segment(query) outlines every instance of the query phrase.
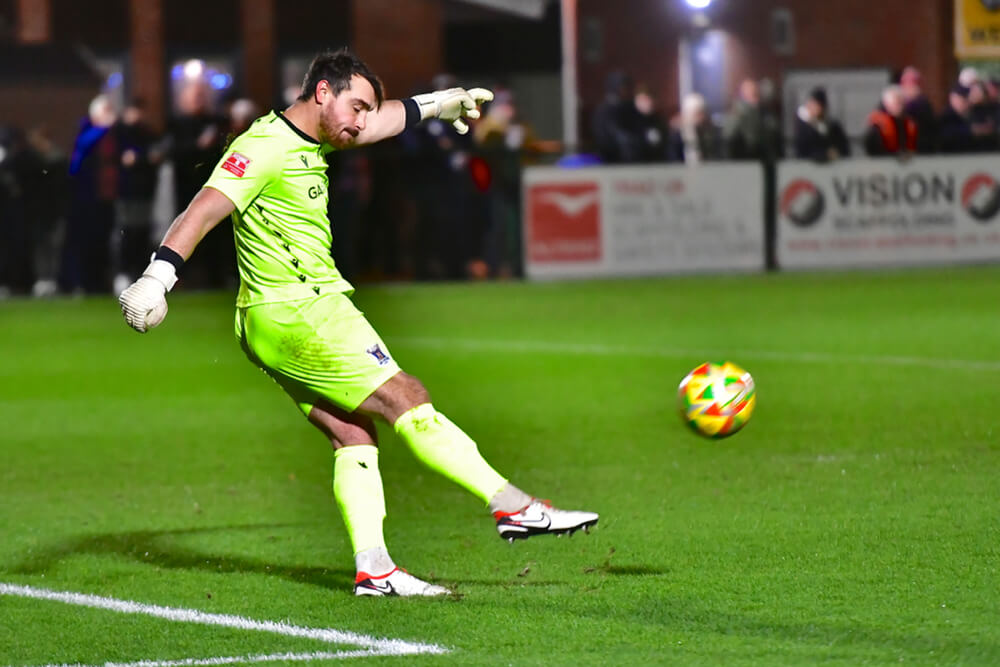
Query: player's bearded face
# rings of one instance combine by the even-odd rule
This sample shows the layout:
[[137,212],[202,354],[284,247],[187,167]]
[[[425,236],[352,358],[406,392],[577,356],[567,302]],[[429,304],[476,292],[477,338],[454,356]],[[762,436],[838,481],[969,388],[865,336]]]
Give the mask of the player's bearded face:
[[354,76],[350,87],[335,96],[330,92],[323,101],[319,121],[322,142],[337,148],[348,148],[354,144],[358,136],[365,128],[369,111],[375,106],[374,90],[367,80],[359,76]]

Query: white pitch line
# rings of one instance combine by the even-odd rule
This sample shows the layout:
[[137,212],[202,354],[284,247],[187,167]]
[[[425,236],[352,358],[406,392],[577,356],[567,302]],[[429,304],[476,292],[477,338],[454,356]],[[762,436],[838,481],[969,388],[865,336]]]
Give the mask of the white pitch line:
[[196,610],[167,607],[80,593],[55,591],[0,582],[0,595],[5,595],[62,602],[68,604],[107,610],[121,613],[146,615],[178,622],[186,622],[256,631],[269,632],[286,636],[317,640],[322,642],[360,646],[377,651],[379,655],[445,654],[449,650],[439,645],[418,643],[395,639],[380,638],[329,628],[309,628],[281,622],[256,620],[234,615],[209,613]]
[[[676,358],[688,357],[713,358],[718,356],[719,350],[701,350],[644,346],[610,345],[606,344],[538,341],[516,341],[401,337],[390,339],[393,345],[407,345],[430,348],[497,351],[520,353],[546,352],[577,355]],[[726,356],[733,358],[753,358],[803,363],[832,364],[874,364],[936,368],[950,370],[960,369],[984,371],[1000,371],[1000,361],[884,355],[843,355],[824,353],[730,349]]]

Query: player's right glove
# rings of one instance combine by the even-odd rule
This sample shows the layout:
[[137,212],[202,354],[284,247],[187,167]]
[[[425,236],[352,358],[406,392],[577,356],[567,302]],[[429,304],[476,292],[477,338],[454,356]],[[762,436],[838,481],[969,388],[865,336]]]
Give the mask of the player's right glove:
[[466,134],[470,128],[462,118],[476,119],[480,117],[479,105],[494,98],[492,91],[484,88],[474,88],[467,90],[459,87],[417,95],[412,98],[417,104],[420,111],[421,119],[436,118],[452,123],[459,134]]
[[153,259],[140,277],[120,294],[119,300],[124,318],[132,328],[141,333],[159,325],[166,316],[168,308],[165,295],[177,282],[176,269],[170,262],[160,259]]

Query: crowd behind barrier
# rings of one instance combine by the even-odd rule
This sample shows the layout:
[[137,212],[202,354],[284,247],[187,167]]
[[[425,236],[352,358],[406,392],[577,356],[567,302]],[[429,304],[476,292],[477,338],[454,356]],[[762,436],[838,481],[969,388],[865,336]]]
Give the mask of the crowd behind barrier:
[[[685,95],[676,114],[662,115],[649,91],[620,71],[608,76],[605,98],[589,114],[587,150],[565,155],[557,142],[539,140],[519,117],[512,93],[501,88],[469,135],[458,135],[449,124],[432,121],[372,147],[330,154],[330,213],[334,235],[333,257],[348,280],[444,280],[500,278],[522,275],[521,182],[525,165],[554,164],[568,168],[593,164],[673,163],[691,165],[717,161],[757,161],[763,165],[764,192],[775,191],[775,164],[788,157],[828,163],[863,153],[870,156],[988,152],[1000,149],[1000,84],[967,67],[949,91],[947,106],[938,112],[921,89],[921,73],[909,66],[874,104],[863,136],[848,137],[840,123],[828,115],[826,91],[814,88],[796,112],[794,134],[785,138],[773,88],[748,78],[740,84],[737,99],[721,123],[713,121],[702,95]],[[97,95],[83,117],[74,147],[66,152],[52,142],[43,128],[0,127],[0,296],[119,292],[138,275],[169,223],[198,190],[232,138],[244,130],[261,111],[246,99],[234,99],[215,110],[204,82],[192,81],[181,90],[165,133],[155,134],[145,122],[142,100],[133,100],[119,111],[105,95]],[[237,283],[232,236],[226,224],[209,233],[184,270],[183,280],[189,288],[231,288]],[[764,197],[764,221],[774,221],[773,197]]]

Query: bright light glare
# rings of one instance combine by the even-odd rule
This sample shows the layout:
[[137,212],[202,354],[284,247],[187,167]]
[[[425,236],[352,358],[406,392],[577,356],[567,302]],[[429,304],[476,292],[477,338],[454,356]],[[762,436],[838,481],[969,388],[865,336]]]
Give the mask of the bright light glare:
[[686,0],[687,4],[694,9],[706,9],[710,5],[712,0]]
[[197,79],[202,76],[204,69],[204,64],[201,60],[193,59],[185,63],[183,68],[184,76],[189,79]]
[[210,85],[217,90],[221,90],[230,87],[232,84],[232,78],[230,75],[223,73],[213,73],[210,77]]

